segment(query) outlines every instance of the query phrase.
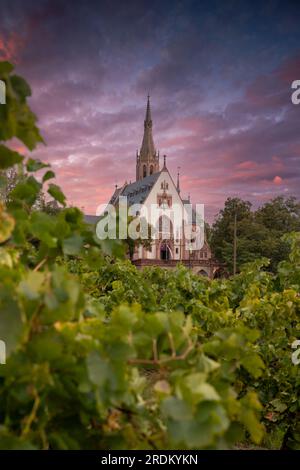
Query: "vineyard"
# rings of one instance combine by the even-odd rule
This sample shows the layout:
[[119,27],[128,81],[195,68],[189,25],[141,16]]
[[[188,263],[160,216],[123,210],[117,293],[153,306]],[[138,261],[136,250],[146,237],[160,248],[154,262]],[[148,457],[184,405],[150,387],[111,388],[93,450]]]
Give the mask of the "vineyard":
[[[48,165],[13,151],[3,143],[17,137],[30,151],[43,140],[36,125],[36,118],[26,102],[31,90],[22,78],[13,74],[13,68],[8,62],[0,62],[0,77],[7,85],[7,106],[0,106],[0,168],[3,173],[15,165],[23,176],[0,206],[0,339],[6,343],[6,365],[0,365],[0,449],[228,449],[233,448],[300,449],[300,366],[292,362],[292,343],[300,337],[300,233],[291,233],[284,238],[290,250],[287,258],[279,263],[274,273],[268,270],[268,259],[259,259],[245,265],[239,274],[231,278],[211,280],[193,274],[182,266],[172,271],[149,267],[139,272],[124,256],[125,246],[121,241],[98,241],[91,227],[86,225],[79,209],[67,206],[64,194],[54,182],[55,175]],[[34,207],[42,190],[60,207],[53,214]],[[0,184],[5,186],[5,178],[2,174]]]

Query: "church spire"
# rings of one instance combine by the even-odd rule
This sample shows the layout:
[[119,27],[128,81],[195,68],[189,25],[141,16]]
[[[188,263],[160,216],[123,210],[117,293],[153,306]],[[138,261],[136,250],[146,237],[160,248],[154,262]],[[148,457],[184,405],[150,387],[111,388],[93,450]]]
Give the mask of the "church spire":
[[142,144],[139,155],[137,155],[137,169],[136,176],[137,180],[141,179],[151,174],[159,171],[159,157],[156,151],[154,144],[152,132],[152,120],[150,102],[150,97],[148,93],[147,102],[146,113],[144,123],[144,132]]
[[150,103],[150,97],[148,94],[146,113],[144,123],[144,133],[141,150],[140,151],[140,156],[141,160],[146,161],[152,158],[156,154],[155,150],[152,133],[152,123]]
[[145,122],[146,122],[150,123],[150,121],[152,126],[151,112],[150,105],[150,96],[148,93],[147,100],[147,106],[146,111]]

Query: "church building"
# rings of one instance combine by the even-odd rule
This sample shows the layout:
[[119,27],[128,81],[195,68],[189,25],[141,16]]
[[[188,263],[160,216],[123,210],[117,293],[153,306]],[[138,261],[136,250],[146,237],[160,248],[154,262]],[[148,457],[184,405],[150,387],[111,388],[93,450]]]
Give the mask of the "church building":
[[[184,228],[187,219],[182,220],[182,226],[176,227],[170,214],[173,207],[181,207],[183,212],[186,204],[191,207],[190,200],[182,198],[180,189],[179,172],[177,176],[176,185],[167,167],[166,156],[163,157],[163,162],[161,166],[159,153],[155,147],[153,137],[153,125],[150,106],[150,99],[148,95],[144,127],[144,134],[140,150],[136,155],[136,181],[130,184],[126,182],[120,187],[116,187],[109,203],[116,207],[119,205],[120,200],[126,196],[129,207],[136,203],[142,205],[142,211],[156,207],[159,215],[156,221],[157,235],[151,242],[150,246],[137,245],[131,261],[138,267],[151,266],[159,266],[170,269],[175,267],[179,263],[183,264],[191,269],[196,273],[213,278],[218,269],[218,263],[212,258],[212,254],[204,233],[204,221],[197,217],[195,210],[191,210],[190,227],[191,238],[187,239]],[[198,249],[191,248],[193,240],[193,233],[197,233],[197,225],[202,226],[203,239]]]

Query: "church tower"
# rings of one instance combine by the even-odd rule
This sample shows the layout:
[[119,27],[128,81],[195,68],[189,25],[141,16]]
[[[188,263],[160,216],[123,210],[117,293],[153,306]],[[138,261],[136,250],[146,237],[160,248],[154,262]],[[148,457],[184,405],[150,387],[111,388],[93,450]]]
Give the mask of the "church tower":
[[144,124],[144,132],[142,144],[140,151],[140,153],[137,153],[136,160],[136,181],[143,179],[143,178],[159,171],[159,153],[156,152],[154,145],[152,133],[152,124],[150,104],[150,98],[148,94],[146,113]]

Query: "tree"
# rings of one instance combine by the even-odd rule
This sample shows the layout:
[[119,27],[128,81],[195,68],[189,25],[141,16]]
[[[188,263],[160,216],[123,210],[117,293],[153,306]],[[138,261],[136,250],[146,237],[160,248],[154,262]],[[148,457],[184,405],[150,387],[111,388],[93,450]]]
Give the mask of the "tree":
[[237,262],[238,266],[245,262],[253,260],[252,256],[247,254],[243,248],[245,244],[243,240],[248,237],[249,231],[253,222],[251,211],[251,203],[237,198],[228,198],[225,203],[224,209],[220,210],[216,220],[211,229],[210,241],[213,252],[217,259],[222,262],[225,263],[230,272],[233,272],[233,261],[234,223],[235,215],[236,213],[237,227],[237,235],[238,239],[237,246]]
[[211,247],[217,259],[225,264],[230,272],[233,272],[234,219],[236,212],[237,218],[237,265],[238,271],[243,264],[262,257],[270,258],[270,264],[268,269],[274,271],[278,263],[287,258],[289,250],[288,243],[282,240],[282,236],[286,233],[300,230],[300,203],[294,198],[286,198],[279,196],[266,203],[256,211],[251,211],[251,203],[237,198],[228,198],[225,203],[224,209],[220,210],[216,220],[211,229]]
[[286,233],[300,230],[300,202],[294,197],[285,198],[282,196],[278,196],[266,203],[256,211],[255,216],[256,220],[270,230],[275,230],[279,233]]
[[256,223],[265,227],[265,236],[260,245],[260,255],[267,257],[271,260],[270,269],[275,270],[279,262],[287,258],[289,251],[289,244],[281,238],[285,234],[300,230],[300,204],[294,197],[284,198],[283,196],[279,196],[264,204],[261,208],[256,211],[255,216]]
[[[7,205],[11,200],[11,193],[19,183],[26,181],[27,173],[24,172],[24,168],[20,165],[0,171],[0,200]],[[32,207],[32,211],[41,211],[45,212],[49,214],[57,214],[61,209],[58,203],[55,199],[47,201],[44,191],[41,188]]]

